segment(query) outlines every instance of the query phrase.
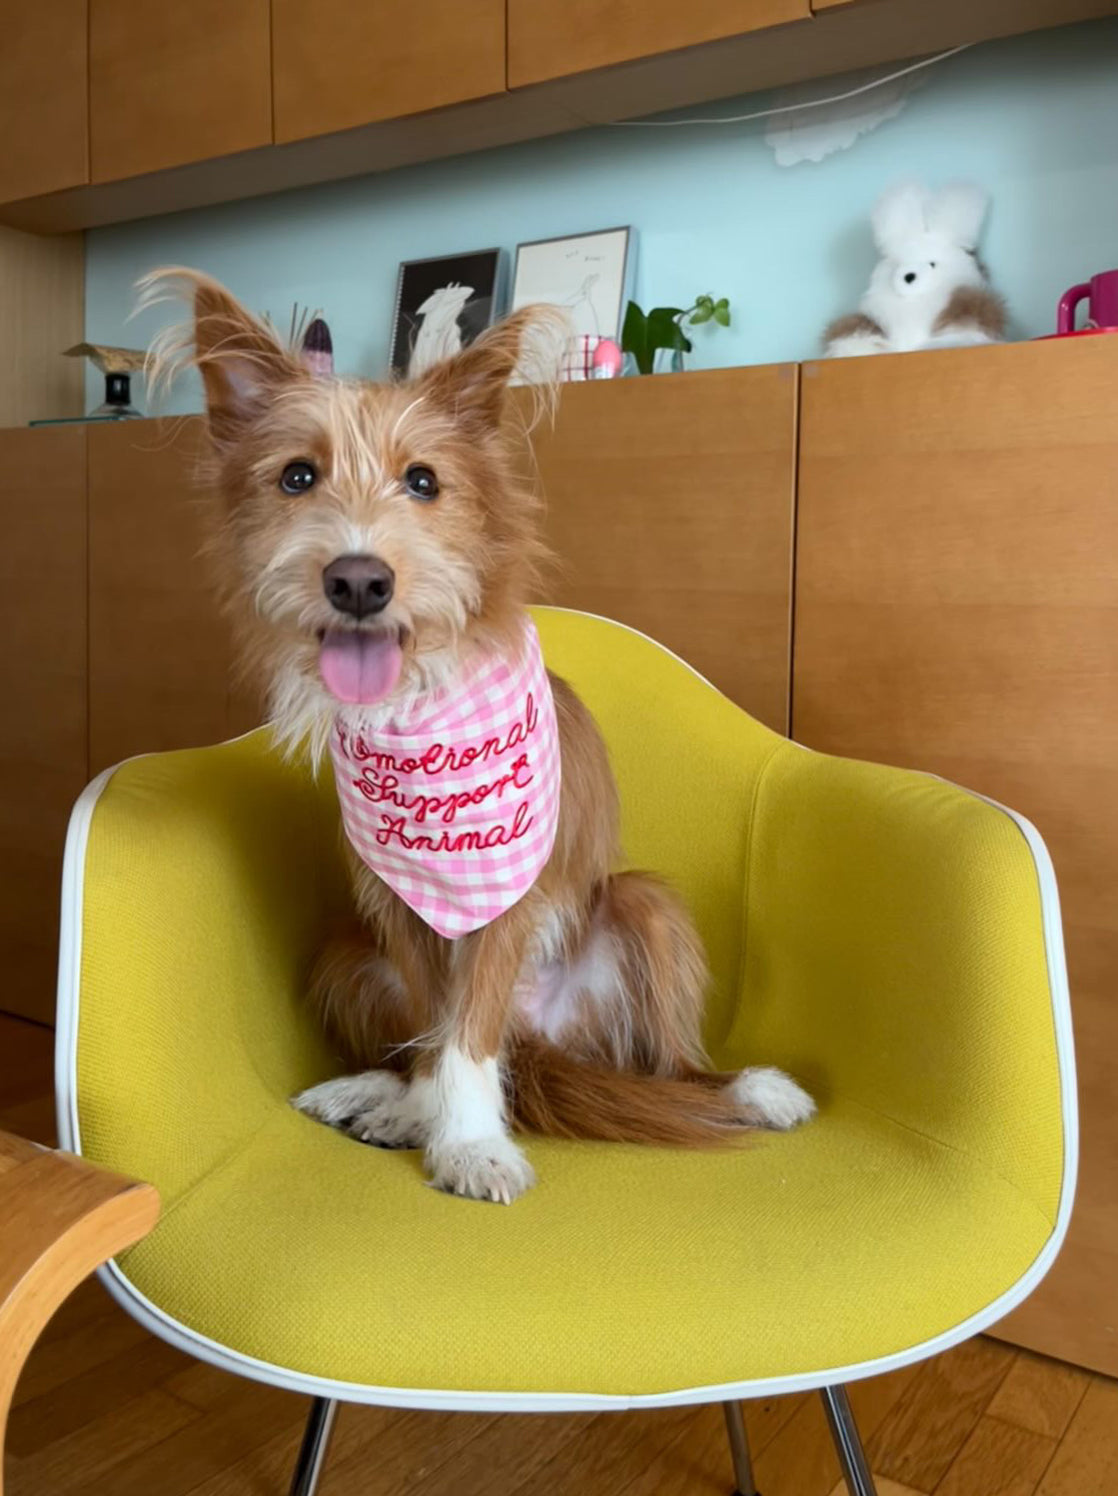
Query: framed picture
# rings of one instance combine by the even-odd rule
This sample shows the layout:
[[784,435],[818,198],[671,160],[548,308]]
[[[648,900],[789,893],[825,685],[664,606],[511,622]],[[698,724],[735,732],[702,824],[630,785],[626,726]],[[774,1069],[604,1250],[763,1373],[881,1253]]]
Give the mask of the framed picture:
[[536,301],[563,307],[571,317],[574,335],[618,339],[634,272],[633,235],[629,227],[621,227],[572,236],[522,243],[517,248],[512,298],[512,311]]
[[399,270],[392,332],[391,367],[399,376],[414,376],[470,344],[503,310],[505,255],[501,249],[487,250],[401,263]]

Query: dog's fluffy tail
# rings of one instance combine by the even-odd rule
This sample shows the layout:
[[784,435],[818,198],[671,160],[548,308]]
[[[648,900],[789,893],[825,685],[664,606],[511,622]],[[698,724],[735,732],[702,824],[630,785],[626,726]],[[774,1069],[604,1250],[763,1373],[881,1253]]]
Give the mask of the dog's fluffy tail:
[[814,1104],[793,1080],[776,1070],[748,1070],[735,1074],[695,1074],[683,1079],[616,1070],[575,1059],[547,1042],[526,1038],[517,1043],[509,1068],[513,1086],[512,1107],[517,1124],[530,1132],[561,1138],[707,1148],[731,1143],[748,1131],[759,1128],[786,1128],[806,1119],[814,1112]]

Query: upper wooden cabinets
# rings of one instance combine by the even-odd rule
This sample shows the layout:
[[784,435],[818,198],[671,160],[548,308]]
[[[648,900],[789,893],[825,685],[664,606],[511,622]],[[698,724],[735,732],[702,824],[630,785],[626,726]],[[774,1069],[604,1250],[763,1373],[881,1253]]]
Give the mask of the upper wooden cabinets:
[[287,142],[411,114],[502,92],[505,86],[505,0],[378,0],[368,4],[351,0],[272,0],[274,55],[275,141]]
[[547,537],[558,557],[557,575],[544,594],[547,601],[605,614],[646,632],[672,648],[748,711],[778,731],[788,731],[791,580],[797,388],[796,367],[784,364],[565,386],[554,430],[537,429],[532,442],[547,508]]
[[692,0],[682,5],[679,0],[561,0],[508,0],[508,79],[510,88],[526,85],[808,18],[810,14],[809,0]]
[[272,139],[269,0],[190,0],[189,4],[170,3],[138,4],[133,0],[89,0],[89,100],[91,180],[97,184],[270,144]]
[[0,153],[0,223],[39,233],[84,229],[300,187],[541,137],[595,122],[619,121],[931,52],[955,45],[1118,12],[1118,0],[732,0],[191,0],[9,0],[0,50],[0,130],[19,147]]
[[5,5],[0,46],[0,138],[5,142],[0,154],[0,202],[76,187],[88,180],[88,151],[86,103],[87,35],[86,0],[36,0],[32,3]]

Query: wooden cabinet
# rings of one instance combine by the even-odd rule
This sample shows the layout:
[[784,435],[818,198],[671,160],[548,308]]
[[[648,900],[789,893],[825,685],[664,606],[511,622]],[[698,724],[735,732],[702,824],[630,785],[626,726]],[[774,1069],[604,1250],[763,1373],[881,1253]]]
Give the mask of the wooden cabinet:
[[61,350],[84,338],[84,243],[81,235],[60,235],[47,239],[0,227],[0,340],[4,346],[0,366],[0,428],[21,426],[34,419],[59,419],[80,416],[85,405],[85,368],[82,360],[60,357]]
[[89,85],[91,181],[102,183],[266,145],[272,140],[269,0],[192,0],[188,3],[137,4],[134,0],[89,0]]
[[693,0],[687,5],[674,0],[508,0],[508,80],[513,88],[809,18],[809,0]]
[[281,143],[416,113],[502,92],[505,87],[505,0],[379,0],[374,4],[354,4],[352,0],[272,0],[275,137]]
[[0,37],[0,138],[4,143],[0,156],[0,202],[72,188],[88,181],[87,90],[87,0],[37,0],[32,4],[6,5]]
[[797,367],[782,365],[570,385],[564,388],[554,430],[538,429],[533,442],[547,510],[546,530],[559,562],[545,595],[546,600],[614,617],[664,642],[759,719],[783,733],[788,726],[791,581],[797,392]]
[[[572,385],[563,389],[556,426],[535,433],[536,460],[558,567],[545,599],[611,615],[665,642],[762,721],[826,751],[926,769],[1012,805],[1035,821],[1053,853],[1063,902],[1080,1075],[1083,1168],[1070,1237],[1049,1278],[997,1333],[1061,1358],[1118,1374],[1118,1118],[1113,1099],[1118,1026],[1118,434],[1118,339],[1101,338]],[[0,802],[0,947],[6,979],[0,1007],[47,1019],[51,1014],[60,852],[68,808],[87,775],[133,753],[217,741],[252,724],[254,705],[231,686],[231,648],[201,554],[204,502],[194,481],[204,434],[198,419],[0,433],[0,496],[7,526],[0,568],[0,754],[9,778]]]
[[0,555],[0,760],[5,776],[0,809],[0,1009],[43,1022],[53,1022],[62,855],[71,807],[90,776],[132,754],[222,740],[259,722],[260,709],[250,693],[234,686],[228,629],[216,606],[206,564],[201,557],[201,503],[195,480],[200,421],[0,430],[0,503],[5,533]]
[[1057,1357],[1118,1374],[1118,1110],[1115,1106],[1118,1043],[1118,461],[1118,338],[817,363],[803,369],[796,585],[793,734],[810,747],[926,769],[1009,804],[1035,822],[1053,854],[1063,905],[1080,1078],[1082,1159],[1078,1197],[1068,1241],[1048,1280],[997,1332]]
[[87,779],[86,710],[86,524],[85,432],[79,427],[0,431],[0,503],[5,541],[0,549],[0,759],[5,777],[0,804],[0,1008],[43,1022],[53,1022],[62,852],[70,807]]
[[990,39],[1116,13],[1118,0],[964,0],[934,6],[926,0],[645,0],[192,0],[191,5],[120,0],[46,0],[20,6],[12,2],[0,51],[0,128],[17,146],[0,159],[0,223],[36,233],[67,232],[257,196],[700,104]]
[[232,684],[232,662],[228,628],[218,608],[204,555],[205,511],[196,476],[203,435],[200,419],[183,422],[132,422],[89,427],[89,665],[90,687],[89,736],[92,774],[133,754],[219,742],[249,725],[242,702]]

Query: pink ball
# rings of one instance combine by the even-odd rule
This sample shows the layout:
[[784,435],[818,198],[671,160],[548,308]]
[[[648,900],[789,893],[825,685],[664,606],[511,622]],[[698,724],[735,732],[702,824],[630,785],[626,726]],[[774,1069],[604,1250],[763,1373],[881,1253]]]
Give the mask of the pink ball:
[[623,361],[622,351],[616,342],[604,337],[598,343],[593,353],[592,362],[595,378],[616,378],[621,372]]

